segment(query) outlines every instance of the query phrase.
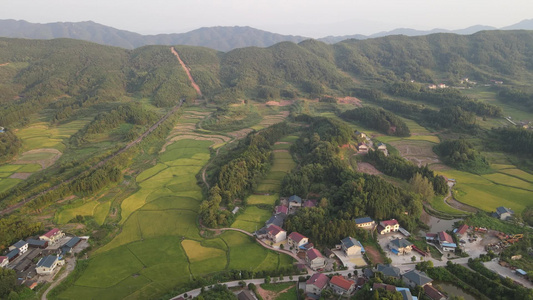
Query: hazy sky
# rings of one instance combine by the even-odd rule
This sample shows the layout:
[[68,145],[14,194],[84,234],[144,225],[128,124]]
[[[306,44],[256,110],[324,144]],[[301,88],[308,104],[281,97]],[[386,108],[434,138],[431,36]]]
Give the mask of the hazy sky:
[[184,32],[201,27],[216,26],[249,26],[278,33],[322,37],[328,35],[369,34],[401,27],[425,30],[436,28],[458,29],[480,24],[501,27],[513,24],[525,19],[533,18],[533,0],[343,0],[147,0],[143,1],[133,0],[0,0],[0,19],[19,19],[40,23],[67,21],[71,22],[91,20],[106,25],[145,34]]

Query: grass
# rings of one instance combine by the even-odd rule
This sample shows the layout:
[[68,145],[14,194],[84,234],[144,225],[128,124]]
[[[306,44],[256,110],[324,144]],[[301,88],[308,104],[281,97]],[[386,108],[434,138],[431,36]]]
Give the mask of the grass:
[[278,194],[274,194],[272,195],[251,195],[246,199],[246,203],[249,205],[254,205],[263,204],[270,205],[274,205],[279,196]]
[[93,216],[95,208],[101,204],[97,201],[90,201],[88,202],[83,204],[77,207],[66,209],[63,210],[59,212],[56,219],[58,224],[65,224],[67,223],[74,218],[79,215],[84,216]]
[[277,295],[276,300],[291,300],[296,298],[297,293],[296,288],[297,288],[295,284],[294,285],[293,283],[294,287],[283,293]]
[[100,203],[94,210],[93,216],[95,221],[100,225],[103,225],[108,214],[112,203],[112,201],[106,201],[108,202]]
[[235,221],[232,225],[233,228],[237,228],[242,229],[249,232],[253,232],[258,229],[264,226],[264,224],[271,216],[273,212],[263,209],[261,209],[255,206],[248,206],[242,214],[238,215]]
[[497,182],[498,184],[509,185],[509,186],[521,188],[529,190],[533,193],[533,183],[528,182],[513,176],[503,173],[492,173],[494,174],[490,174],[482,175],[482,177],[487,179],[491,181]]
[[66,148],[62,140],[68,139],[73,134],[85,126],[92,118],[84,118],[57,126],[50,125],[48,122],[36,122],[25,128],[21,129],[17,132],[17,136],[22,140],[24,151],[43,148],[53,148],[63,152]]
[[460,210],[454,208],[445,203],[442,196],[435,196],[431,202],[430,203],[432,208],[436,210],[447,214],[454,215],[464,215],[464,212]]
[[294,282],[286,282],[282,283],[276,283],[263,284],[259,285],[265,290],[276,292],[280,293],[279,292],[288,288],[294,285]]
[[454,198],[464,203],[481,209],[488,212],[495,211],[496,207],[502,206],[509,207],[519,214],[527,205],[531,205],[531,191],[515,188],[508,186],[499,184],[489,180],[485,177],[466,172],[455,170],[438,171],[449,178],[455,178],[457,183],[454,187]]
[[23,181],[24,180],[12,178],[2,178],[0,181],[0,193],[2,193],[9,190],[15,186],[19,183]]
[[22,167],[17,170],[17,172],[26,173],[33,173],[41,170],[41,165],[37,164],[24,164],[26,165],[22,165]]
[[227,254],[223,250],[211,247],[204,247],[200,242],[192,240],[183,240],[182,245],[188,257],[190,262],[193,263],[203,261],[207,259],[223,257],[224,262],[219,262],[225,266],[226,260],[225,254]]
[[20,160],[26,161],[30,161],[45,160],[50,159],[56,156],[57,155],[56,153],[44,152],[37,152],[35,153],[30,153],[24,154],[19,157]]

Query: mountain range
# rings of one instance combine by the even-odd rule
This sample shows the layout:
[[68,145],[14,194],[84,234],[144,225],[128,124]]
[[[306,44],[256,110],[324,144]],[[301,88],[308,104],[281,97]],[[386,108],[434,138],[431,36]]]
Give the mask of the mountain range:
[[[261,30],[246,26],[227,26],[205,27],[184,33],[144,35],[129,31],[117,29],[90,21],[78,22],[60,22],[43,24],[33,23],[21,20],[0,20],[0,37],[36,39],[44,39],[67,38],[89,41],[105,45],[115,46],[128,49],[132,49],[147,45],[183,45],[200,46],[226,52],[234,49],[253,46],[258,47],[267,47],[285,41],[297,43],[311,38],[302,36],[284,35]],[[489,26],[478,25],[458,30],[436,29],[425,31],[406,28],[402,28],[381,32],[367,36],[358,34],[341,36],[328,36],[317,40],[330,44],[349,39],[361,40],[392,35],[421,36],[436,33],[452,33],[466,35],[485,30],[495,30],[499,28]],[[501,30],[533,30],[533,18],[499,29]]]

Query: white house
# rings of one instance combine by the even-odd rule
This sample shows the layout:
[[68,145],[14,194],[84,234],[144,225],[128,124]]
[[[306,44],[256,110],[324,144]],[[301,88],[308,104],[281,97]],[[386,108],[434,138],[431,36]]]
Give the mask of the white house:
[[308,243],[308,238],[297,232],[292,232],[288,237],[288,243],[289,247],[292,247],[297,248],[304,245]]
[[57,256],[51,255],[50,255],[40,259],[37,264],[36,269],[37,274],[42,275],[46,275],[50,274],[54,271],[56,267],[62,265],[63,263],[59,261]]
[[20,254],[27,252],[28,248],[28,244],[26,241],[20,240],[11,246],[9,248],[10,251],[17,249],[18,249]]
[[302,205],[302,201],[301,197],[300,197],[296,195],[293,195],[289,197],[289,208],[296,207],[301,207]]
[[322,291],[327,285],[329,281],[329,278],[325,275],[321,273],[316,273],[311,276],[309,280],[306,281],[306,293],[308,293],[316,295],[320,295]]
[[280,227],[276,225],[272,225],[268,227],[268,239],[275,243],[278,243],[286,239],[286,231],[284,230]]
[[391,232],[397,232],[399,229],[399,223],[394,219],[390,219],[392,220],[381,221],[377,229],[380,234],[383,234]]
[[62,231],[57,228],[55,228],[53,229],[38,238],[41,240],[47,241],[49,245],[56,243],[59,240],[65,235]]
[[0,256],[0,267],[4,268],[5,267],[8,265],[9,261],[8,257],[6,256]]

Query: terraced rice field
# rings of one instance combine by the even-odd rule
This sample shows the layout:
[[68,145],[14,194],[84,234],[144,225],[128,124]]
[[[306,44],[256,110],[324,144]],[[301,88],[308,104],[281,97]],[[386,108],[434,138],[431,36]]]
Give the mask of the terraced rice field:
[[[70,287],[59,295],[58,299],[152,299],[160,297],[176,287],[184,284],[195,278],[225,269],[272,270],[292,264],[292,259],[281,256],[260,246],[252,239],[242,233],[234,232],[227,232],[214,239],[205,239],[200,236],[197,224],[199,206],[202,200],[202,193],[196,181],[196,175],[209,160],[209,148],[215,143],[209,140],[173,138],[192,133],[182,129],[194,123],[181,121],[170,136],[164,152],[160,153],[157,164],[138,175],[136,179],[140,188],[137,192],[122,201],[121,208],[121,232],[110,242],[95,252],[88,267]],[[265,220],[267,213],[257,210],[251,219],[243,220]],[[99,205],[94,209],[95,219]]]
[[296,165],[288,150],[282,149],[285,145],[289,145],[299,137],[295,136],[288,136],[276,143],[273,148],[274,150],[273,154],[274,156],[273,164],[270,170],[266,175],[259,183],[254,193],[246,198],[247,207],[242,213],[238,215],[235,221],[232,225],[233,228],[237,228],[245,230],[249,232],[253,232],[263,227],[265,222],[272,216],[272,210],[268,210],[259,208],[255,205],[268,205],[273,206],[278,198],[282,180],[289,171],[293,169]]
[[[529,174],[526,172],[526,178],[521,179],[501,173],[497,173],[485,175],[476,175],[471,173],[455,170],[446,170],[437,172],[451,178],[455,179],[457,183],[454,187],[454,198],[461,202],[481,209],[488,212],[495,211],[496,207],[503,206],[513,209],[516,213],[520,213],[526,206],[533,204],[533,187],[530,182],[525,181]],[[522,172],[510,171],[514,169],[507,169],[507,172],[511,172],[523,175]]]

